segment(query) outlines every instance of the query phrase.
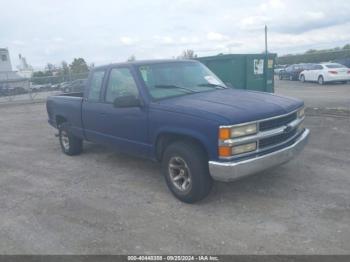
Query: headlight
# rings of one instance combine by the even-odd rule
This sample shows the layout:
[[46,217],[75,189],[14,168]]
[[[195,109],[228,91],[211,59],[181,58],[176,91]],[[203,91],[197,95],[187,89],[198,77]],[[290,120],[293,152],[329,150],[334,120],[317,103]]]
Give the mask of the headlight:
[[299,110],[297,114],[298,114],[298,118],[303,118],[305,116],[305,112],[304,107],[303,108]]
[[220,127],[219,132],[219,138],[220,140],[224,140],[234,138],[255,134],[257,133],[257,124],[255,123],[253,124],[249,124],[241,126],[232,127],[230,128],[224,127]]
[[255,151],[257,147],[257,143],[255,142],[253,143],[246,144],[235,146],[232,147],[232,155],[236,155],[249,152],[251,151]]
[[220,146],[219,149],[219,156],[222,157],[230,157],[234,155],[237,155],[254,151],[257,149],[257,143],[255,142],[251,143],[233,146],[232,147],[228,146]]

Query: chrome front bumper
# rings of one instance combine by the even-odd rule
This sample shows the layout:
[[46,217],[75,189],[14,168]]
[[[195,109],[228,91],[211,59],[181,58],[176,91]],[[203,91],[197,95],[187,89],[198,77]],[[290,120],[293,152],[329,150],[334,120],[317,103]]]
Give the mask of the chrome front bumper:
[[249,159],[238,161],[225,162],[209,161],[209,170],[212,177],[215,180],[227,182],[231,181],[250,175],[287,162],[293,158],[300,153],[308,141],[310,131],[306,128],[304,131],[293,144],[290,145],[277,151],[260,156]]

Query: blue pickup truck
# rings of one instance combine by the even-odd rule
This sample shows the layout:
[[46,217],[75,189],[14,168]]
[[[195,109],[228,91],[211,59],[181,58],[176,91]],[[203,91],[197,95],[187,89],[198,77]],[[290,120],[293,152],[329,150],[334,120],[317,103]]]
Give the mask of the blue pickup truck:
[[47,101],[47,110],[50,124],[58,129],[58,136],[63,153],[71,156],[81,154],[84,140],[105,145],[126,153],[160,162],[167,185],[174,196],[184,202],[191,203],[201,200],[209,193],[214,180],[223,181],[232,181],[287,162],[299,153],[307,142],[310,130],[303,128],[304,112],[304,103],[299,100],[267,93],[239,90],[229,88],[205,66],[198,61],[186,60],[151,60],[107,65],[95,68],[90,72],[84,92],[63,94],[49,97]]

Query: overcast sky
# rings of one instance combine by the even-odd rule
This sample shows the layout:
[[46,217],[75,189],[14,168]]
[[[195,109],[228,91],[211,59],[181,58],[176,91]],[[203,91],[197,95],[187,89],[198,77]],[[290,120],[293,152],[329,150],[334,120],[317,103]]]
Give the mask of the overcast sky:
[[160,58],[169,58],[179,55],[183,49],[193,49],[200,56],[222,53],[241,53],[262,52],[264,48],[264,23],[269,26],[269,51],[281,54],[301,52],[311,48],[326,48],[340,46],[350,42],[350,0],[344,0],[293,0],[289,1],[277,0],[239,0],[214,0],[210,1],[198,0],[129,0],[125,1],[119,0],[110,1],[104,0],[62,0],[58,1],[40,0],[0,0],[1,11],[0,20],[0,47],[9,47],[13,66],[18,65],[18,54],[25,56],[30,64],[41,67],[48,62],[57,64],[64,60],[70,62],[75,57],[83,57],[90,63],[101,64],[126,60],[133,53],[137,59]]

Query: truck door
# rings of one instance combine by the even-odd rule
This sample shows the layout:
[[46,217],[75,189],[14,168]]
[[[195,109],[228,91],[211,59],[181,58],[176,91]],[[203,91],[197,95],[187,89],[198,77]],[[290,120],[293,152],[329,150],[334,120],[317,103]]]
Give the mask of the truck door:
[[[86,116],[83,120],[90,122],[93,128],[92,132],[98,136],[94,135],[97,142],[110,145],[117,149],[131,154],[146,155],[150,152],[151,148],[148,143],[147,109],[143,106],[137,105],[133,105],[121,107],[115,107],[114,102],[118,97],[118,101],[132,97],[140,101],[141,99],[137,85],[131,71],[128,67],[115,67],[110,69],[108,76],[106,76],[105,86],[101,94],[101,102],[94,109],[99,113],[85,112]],[[91,120],[91,115],[95,116]]]
[[92,72],[89,78],[87,87],[84,92],[84,96],[82,106],[82,120],[84,131],[86,138],[90,141],[96,142],[100,142],[102,138],[102,134],[99,133],[97,128],[99,117],[100,119],[100,114],[99,110],[101,106],[101,94],[103,83],[105,76],[105,70],[98,70]]

